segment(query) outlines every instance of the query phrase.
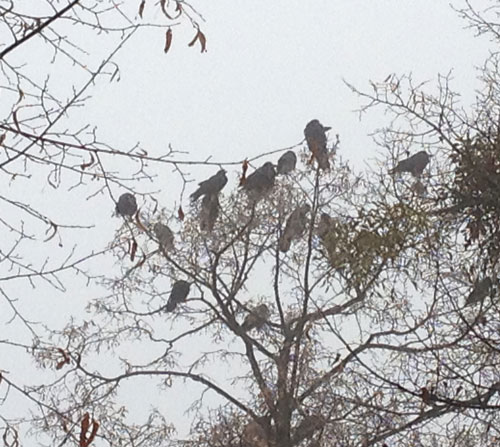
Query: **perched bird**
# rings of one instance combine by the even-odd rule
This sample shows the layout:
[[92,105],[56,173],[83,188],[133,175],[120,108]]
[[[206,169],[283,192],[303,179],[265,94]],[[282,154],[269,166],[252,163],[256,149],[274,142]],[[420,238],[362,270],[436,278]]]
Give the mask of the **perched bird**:
[[174,236],[173,231],[166,225],[158,222],[154,225],[153,230],[158,240],[160,247],[165,250],[169,250],[173,248]]
[[203,231],[207,231],[211,232],[217,219],[219,212],[219,202],[217,194],[208,194],[203,197],[201,206],[200,215],[200,229]]
[[116,205],[116,210],[115,208],[117,214],[123,216],[132,216],[136,213],[137,209],[137,203],[134,195],[130,193],[125,193],[120,196]]
[[406,172],[410,173],[415,177],[419,177],[429,162],[430,156],[426,151],[421,151],[409,157],[398,162],[398,164],[391,170],[388,172],[391,174]]
[[320,429],[325,425],[325,421],[322,416],[318,415],[306,415],[294,430],[293,440],[293,444],[297,444],[303,440],[312,437],[315,432]]
[[183,280],[179,280],[173,284],[171,292],[165,308],[166,312],[172,312],[177,306],[179,304],[186,301],[188,295],[190,290],[190,283]]
[[288,219],[286,223],[285,229],[279,240],[279,247],[280,251],[285,252],[289,250],[292,240],[300,238],[304,232],[307,222],[307,214],[310,210],[310,206],[306,204],[296,208],[291,214]]
[[266,304],[261,304],[251,310],[250,312],[246,317],[242,325],[243,330],[248,331],[254,329],[258,329],[262,328],[267,321],[269,317],[270,313],[269,309]]
[[328,156],[327,141],[326,132],[332,128],[324,126],[316,119],[314,119],[307,124],[304,130],[304,133],[308,147],[314,157],[318,162],[320,169],[324,170],[328,170],[330,167]]
[[317,226],[317,233],[322,239],[326,237],[326,236],[330,230],[334,225],[333,219],[332,219],[330,215],[326,213],[322,213],[320,217],[320,219]]
[[279,159],[277,163],[277,174],[283,175],[291,172],[295,169],[297,160],[296,154],[293,151],[289,150],[282,155]]
[[199,183],[198,189],[190,196],[192,201],[196,201],[200,196],[211,194],[217,194],[223,189],[227,182],[226,170],[222,169],[208,179]]
[[[323,246],[326,251],[327,257],[331,266],[336,269],[344,268],[352,257],[349,250],[352,246],[348,243],[346,247],[346,241],[350,240],[350,235],[352,232],[352,228],[349,224],[342,222],[337,218],[333,218],[329,215],[325,213],[321,213],[320,219],[316,228],[316,232],[320,238]],[[366,258],[362,257],[360,258],[364,260]]]
[[248,192],[252,192],[260,194],[272,188],[274,185],[276,173],[274,166],[271,162],[267,162],[260,167],[246,178],[245,182],[243,184],[243,188]]
[[490,295],[492,287],[492,281],[490,277],[487,277],[479,281],[476,281],[473,289],[466,299],[465,306],[469,306],[483,301],[486,297]]

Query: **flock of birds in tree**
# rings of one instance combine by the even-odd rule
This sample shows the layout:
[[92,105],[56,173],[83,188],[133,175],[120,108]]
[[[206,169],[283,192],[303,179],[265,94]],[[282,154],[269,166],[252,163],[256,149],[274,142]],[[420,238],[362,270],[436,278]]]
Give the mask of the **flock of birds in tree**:
[[[276,165],[270,162],[265,163],[244,179],[241,186],[251,199],[256,201],[273,188],[275,181],[276,175],[288,175],[295,169],[297,162],[297,157],[293,150],[289,150],[280,157]],[[200,228],[204,231],[212,231],[219,214],[219,194],[228,182],[225,169],[220,169],[216,174],[198,184],[198,188],[189,196],[194,204],[202,196],[200,211]],[[304,129],[305,140],[314,160],[316,160],[320,170],[326,171],[330,169],[329,153],[326,134],[331,128],[323,125],[316,119],[309,122]],[[287,219],[284,230],[279,240],[279,248],[280,252],[286,252],[290,249],[292,241],[301,238],[307,225],[307,215],[310,210],[310,205],[306,204],[297,207]],[[426,151],[420,151],[407,158],[400,160],[393,169],[389,170],[390,175],[405,173],[409,173],[416,178],[420,177],[429,162],[430,156]],[[270,312],[267,304],[260,304],[250,310],[241,326],[244,331],[263,328],[269,318]],[[174,283],[167,303],[164,307],[165,311],[170,312],[174,311],[178,305],[186,301],[190,291],[190,283],[180,279]],[[472,291],[466,299],[465,306],[472,305],[481,302],[492,293],[493,283],[489,277],[476,282]],[[131,217],[135,215],[138,209],[137,202],[133,194],[125,193],[120,196],[116,206],[116,214],[126,217]],[[153,231],[162,250],[167,251],[173,248],[174,240],[174,234],[168,226],[159,222],[153,226]]]

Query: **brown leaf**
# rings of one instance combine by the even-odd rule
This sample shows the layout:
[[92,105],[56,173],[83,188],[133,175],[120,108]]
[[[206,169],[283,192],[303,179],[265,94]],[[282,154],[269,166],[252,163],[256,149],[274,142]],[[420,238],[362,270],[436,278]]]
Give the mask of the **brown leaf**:
[[206,52],[206,38],[204,34],[198,29],[197,33],[190,43],[188,45],[189,47],[193,46],[196,42],[198,39],[200,42],[201,48],[201,52]]
[[14,110],[13,113],[13,119],[16,126],[19,131],[21,131],[19,123],[17,116],[17,110]]
[[93,418],[92,423],[92,430],[90,435],[88,439],[87,440],[87,446],[91,444],[95,437],[97,433],[99,427],[99,423],[95,420]]
[[178,216],[179,220],[183,221],[185,217],[185,215],[183,211],[182,206],[179,206],[178,212]]
[[88,412],[86,413],[85,413],[81,422],[80,434],[79,443],[79,447],[88,447],[86,435],[89,427],[90,425],[90,417]]
[[6,134],[5,133],[1,135],[0,136],[0,146],[2,145],[6,138]]
[[194,45],[198,38],[199,30],[198,30],[197,34],[195,36],[192,40],[188,45],[190,47]]
[[174,17],[170,16],[167,11],[165,6],[166,0],[160,0],[160,3],[161,9],[165,16],[170,20],[174,20]]
[[168,28],[166,35],[165,42],[164,53],[167,53],[169,50],[171,46],[173,34],[171,28]]
[[240,176],[239,185],[239,186],[243,186],[246,180],[246,173],[248,169],[249,164],[247,159],[245,159],[242,164],[242,175]]
[[92,153],[90,154],[91,158],[90,161],[88,163],[84,163],[80,165],[80,168],[83,170],[90,167],[94,164],[95,160]]
[[145,0],[142,0],[139,7],[139,15],[141,18],[142,20],[143,16],[143,13],[145,5]]
[[62,368],[67,362],[64,360],[59,361],[56,365],[56,370],[58,370]]
[[203,32],[199,31],[198,33],[199,37],[199,39],[201,47],[201,51],[202,53],[207,51],[206,48],[206,37]]
[[18,100],[16,104],[20,103],[25,96],[25,95],[22,89],[18,88],[18,91],[19,95]]
[[56,367],[56,371],[60,369],[65,365],[70,363],[70,358],[66,351],[60,348],[57,348],[58,352],[63,356],[63,359],[57,363]]
[[130,258],[132,262],[134,261],[136,253],[138,246],[137,242],[134,239],[133,241],[130,252]]
[[139,212],[138,210],[135,216],[135,220],[138,228],[146,233],[147,229],[141,221],[140,218]]
[[90,417],[88,411],[84,416],[81,422],[81,428],[79,442],[79,447],[88,447],[92,442],[95,438],[99,427],[99,423],[94,419],[92,419],[92,430],[89,436],[87,438],[87,434],[90,426]]

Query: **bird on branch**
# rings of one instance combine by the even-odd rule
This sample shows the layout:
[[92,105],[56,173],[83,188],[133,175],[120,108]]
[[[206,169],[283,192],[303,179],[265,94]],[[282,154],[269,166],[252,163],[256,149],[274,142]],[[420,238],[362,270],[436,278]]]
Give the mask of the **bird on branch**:
[[326,132],[332,129],[329,127],[323,126],[316,118],[307,124],[304,130],[304,133],[308,147],[314,157],[317,161],[321,170],[328,170],[330,166],[328,154]]
[[193,202],[197,200],[199,197],[210,194],[212,195],[217,194],[222,190],[228,181],[225,170],[221,168],[216,174],[212,176],[208,179],[199,183],[199,187],[190,197]]
[[393,169],[389,171],[389,174],[393,174],[407,172],[411,173],[415,177],[420,177],[429,162],[430,158],[429,154],[425,151],[421,151],[409,157],[398,162],[398,163]]

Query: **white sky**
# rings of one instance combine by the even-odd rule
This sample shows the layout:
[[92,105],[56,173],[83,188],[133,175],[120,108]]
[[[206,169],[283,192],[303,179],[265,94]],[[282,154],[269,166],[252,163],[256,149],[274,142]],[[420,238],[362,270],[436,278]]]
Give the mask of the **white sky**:
[[[117,59],[121,68],[121,81],[96,85],[87,108],[73,113],[72,119],[98,126],[99,139],[119,149],[127,149],[139,141],[153,156],[165,153],[170,142],[174,149],[190,152],[186,159],[201,160],[211,156],[218,161],[233,161],[299,143],[303,138],[303,128],[310,119],[317,118],[340,135],[342,156],[358,168],[377,153],[375,145],[367,135],[386,122],[383,116],[372,113],[360,122],[354,112],[361,104],[343,83],[343,78],[363,90],[370,90],[369,80],[382,81],[391,73],[402,74],[412,72],[416,81],[436,80],[438,74],[453,70],[454,88],[462,93],[466,104],[472,102],[477,85],[475,67],[483,62],[491,45],[483,38],[474,38],[473,33],[449,6],[448,1],[438,0],[271,0],[224,0],[212,1],[192,0],[207,21],[200,26],[207,37],[208,53],[200,54],[199,47],[186,47],[193,33],[189,27],[175,28],[173,46],[167,55],[163,54],[164,31],[157,29],[146,30],[137,34]],[[87,205],[93,210],[85,213],[85,222],[97,224],[102,240],[85,241],[89,249],[109,239],[119,224],[118,219],[110,219],[113,205],[107,197],[99,210],[96,200]],[[178,198],[175,184],[169,183],[169,168],[165,168],[165,177],[159,197],[170,208]],[[72,199],[61,190],[60,206],[54,212],[64,216]],[[239,169],[229,170],[230,188],[234,187]],[[34,314],[53,313],[53,309],[40,304]],[[150,0],[144,13],[160,17]],[[207,174],[193,169],[193,179],[202,180]],[[64,73],[53,72],[51,76],[64,82]],[[82,290],[74,292],[74,296],[83,296]],[[474,2],[478,5],[488,3],[483,0]]]
[[466,24],[450,7],[447,1],[425,0],[397,0],[301,1],[291,0],[257,1],[227,0],[195,3],[208,21],[201,26],[208,39],[208,52],[200,55],[198,47],[187,49],[192,30],[181,36],[175,27],[173,47],[168,55],[162,54],[164,33],[154,29],[135,37],[132,45],[120,54],[121,82],[103,86],[94,97],[93,117],[107,139],[124,146],[139,140],[157,154],[170,142],[175,149],[189,151],[192,158],[201,159],[211,155],[217,160],[231,161],[297,143],[303,139],[303,127],[310,119],[317,118],[341,135],[342,155],[357,164],[373,154],[374,145],[365,136],[384,121],[373,115],[359,124],[357,115],[351,112],[361,104],[343,83],[344,79],[364,90],[371,90],[368,80],[381,81],[391,73],[412,73],[416,81],[435,80],[438,73],[446,74],[452,69],[456,88],[470,101],[476,86],[474,66],[481,64],[487,54],[488,42],[473,37],[473,31],[463,29]]

